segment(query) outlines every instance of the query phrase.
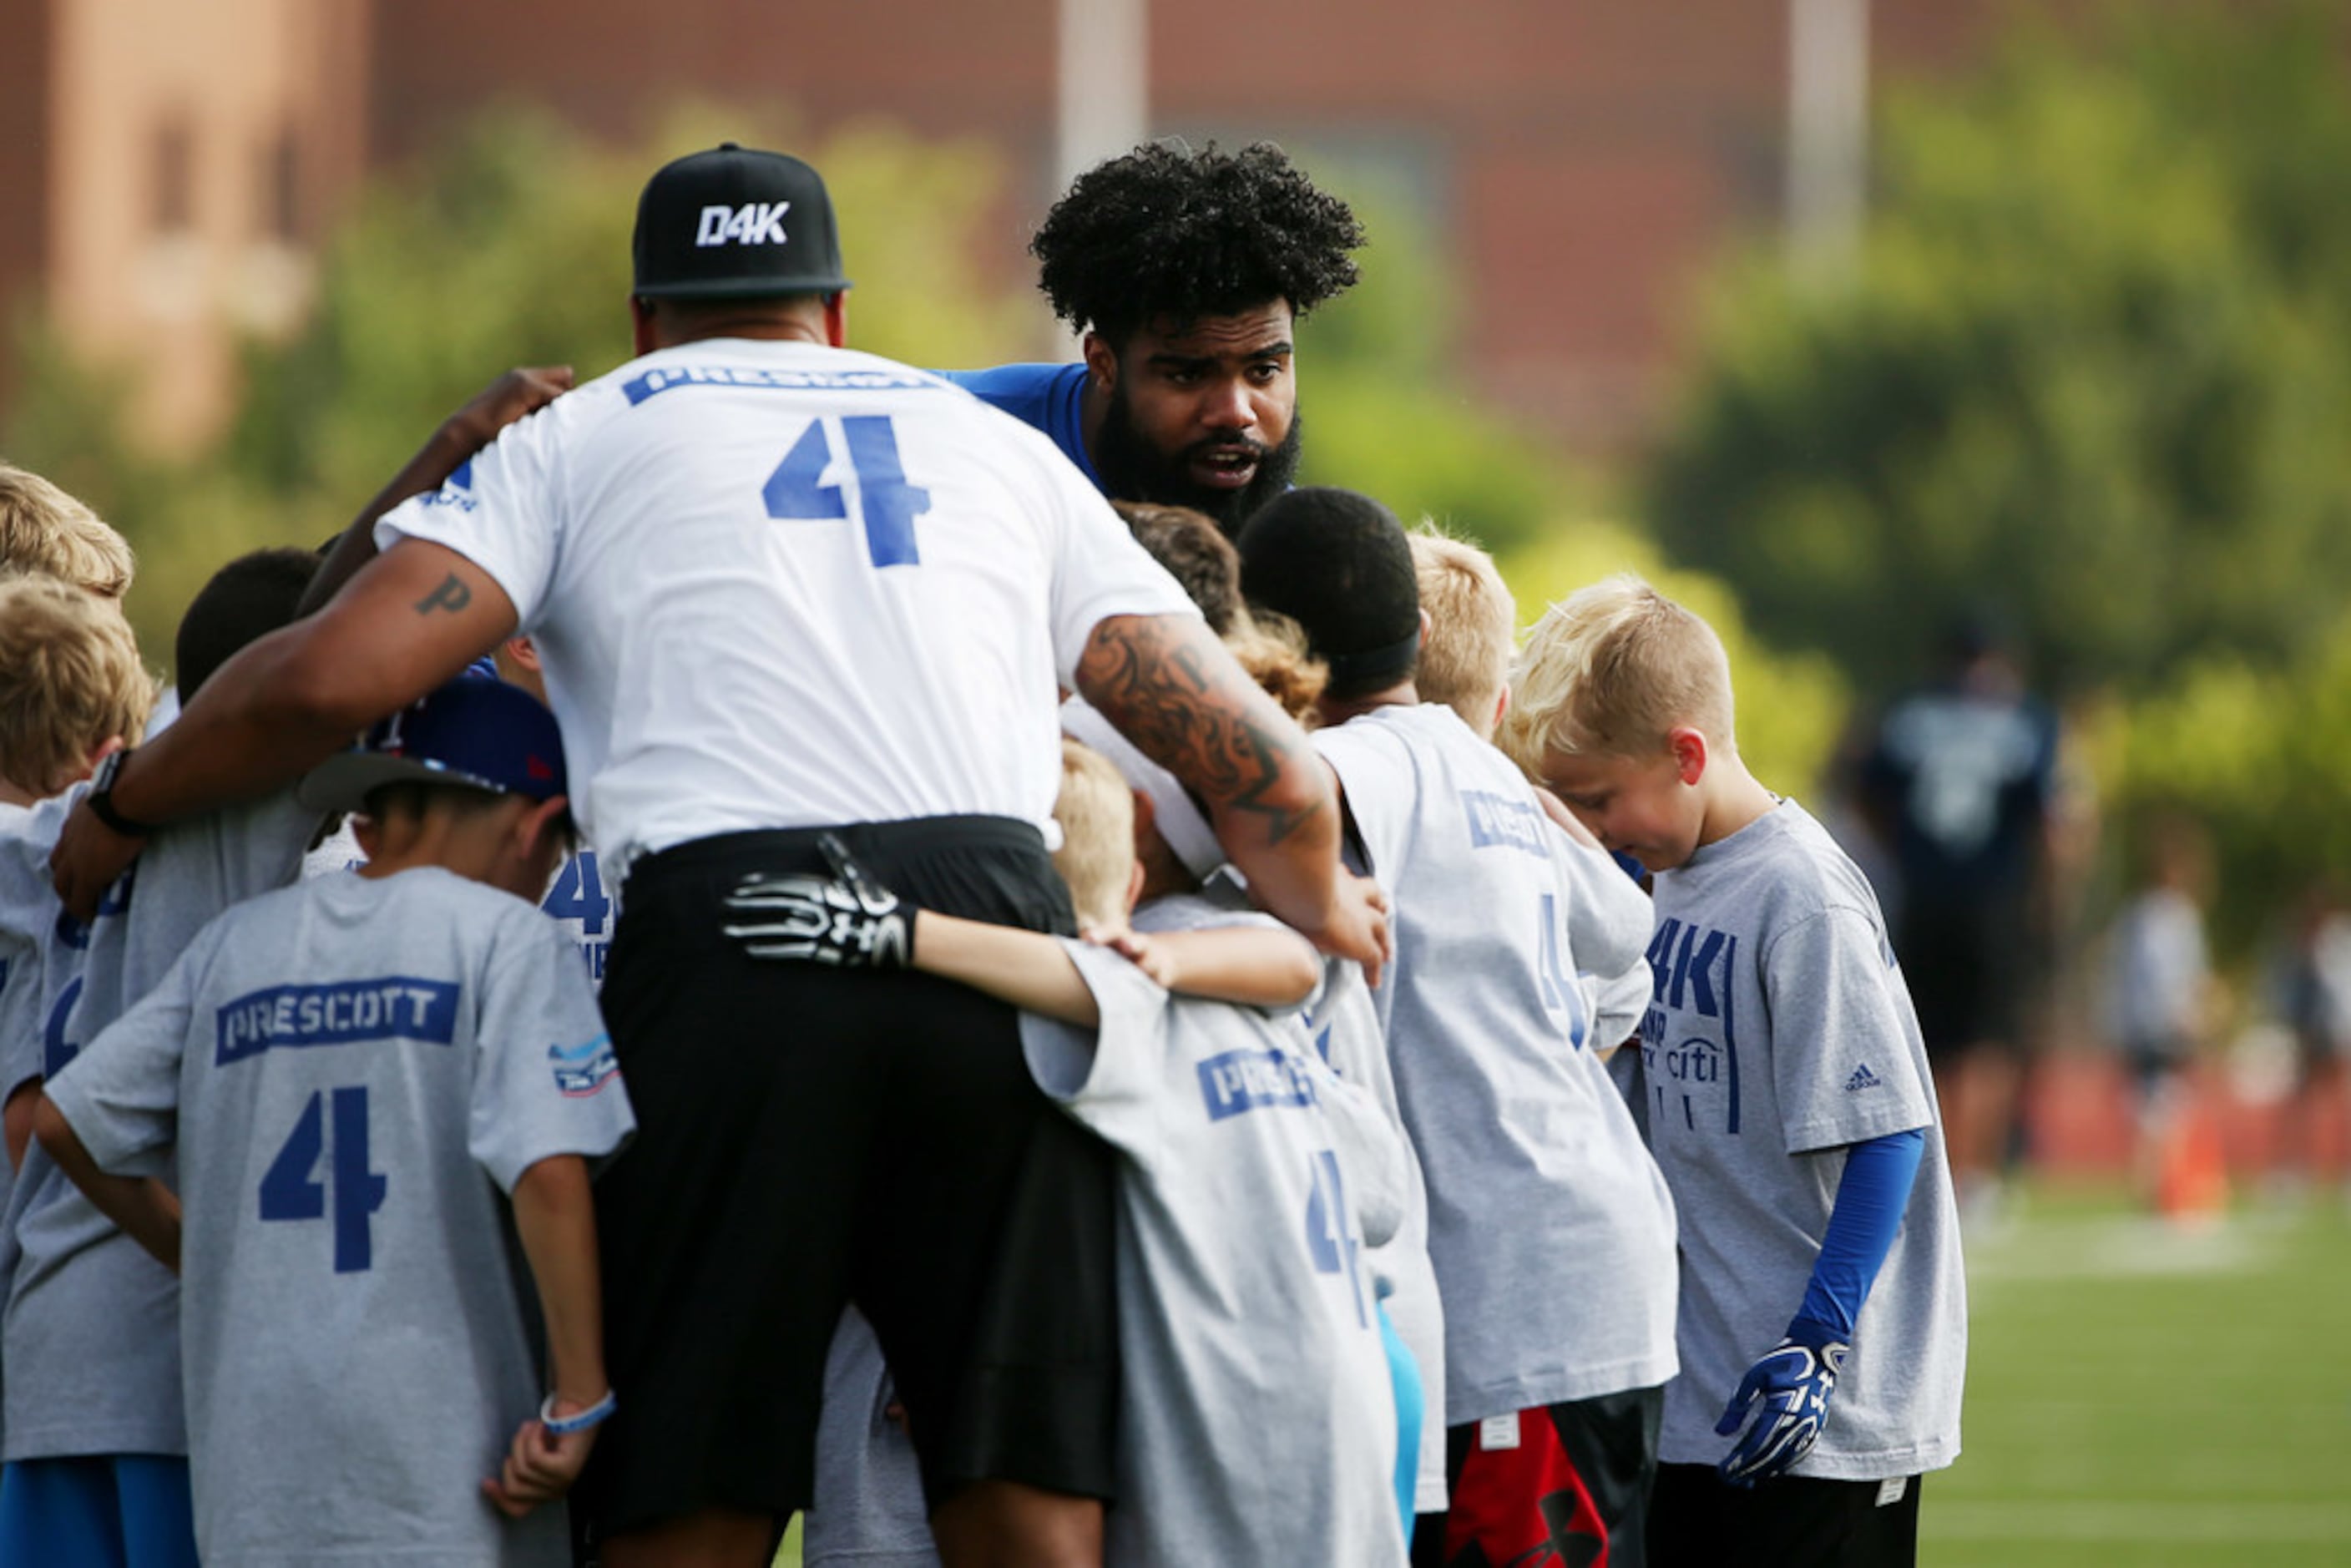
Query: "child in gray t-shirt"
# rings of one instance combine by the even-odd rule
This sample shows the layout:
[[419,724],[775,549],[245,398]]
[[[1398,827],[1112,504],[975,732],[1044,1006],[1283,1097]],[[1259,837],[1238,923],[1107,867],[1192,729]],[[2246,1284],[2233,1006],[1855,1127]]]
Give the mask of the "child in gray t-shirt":
[[[1107,1516],[1105,1562],[1130,1568],[1217,1563],[1343,1563],[1351,1568],[1404,1568],[1406,1541],[1395,1494],[1397,1418],[1364,1247],[1393,1233],[1408,1183],[1401,1147],[1375,1104],[1323,1066],[1294,1010],[1322,977],[1312,947],[1275,922],[1185,894],[1147,900],[1126,928],[1126,905],[1144,886],[1127,786],[1102,758],[1067,743],[1060,820],[1068,842],[1056,859],[1099,946],[913,911],[845,865],[842,882],[779,878],[738,891],[733,934],[757,956],[854,964],[900,963],[981,988],[1024,1009],[1024,1048],[1039,1087],[1122,1153],[1118,1260],[1123,1376],[1118,1500]],[[813,1520],[835,1506],[872,1508],[872,1500],[836,1490],[819,1497]],[[846,1440],[871,1425],[870,1399],[852,1408]]]
[[1957,1458],[1966,1322],[1957,1219],[1937,1105],[1914,1013],[1868,882],[1802,808],[1771,795],[1744,768],[1734,744],[1729,664],[1709,627],[1636,579],[1621,576],[1575,594],[1538,623],[1520,659],[1504,744],[1614,850],[1633,854],[1655,874],[1654,997],[1641,1030],[1647,1135],[1672,1189],[1681,1224],[1680,1375],[1667,1388],[1649,1541],[1652,1565],[1728,1562],[1905,1563],[1915,1561],[1918,1476]]
[[[169,1291],[169,1278],[130,1248],[145,1281],[114,1281],[116,1294],[83,1298],[78,1333],[61,1345],[18,1334],[16,1307],[37,1315],[64,1258],[42,1246],[51,1233],[22,1224],[27,1212],[45,1213],[52,1172],[30,1143],[50,999],[68,977],[57,968],[78,955],[59,937],[86,935],[61,923],[47,861],[66,811],[65,791],[79,783],[108,751],[136,739],[147,721],[155,686],[117,602],[52,577],[0,575],[0,1099],[5,1099],[8,1159],[0,1171],[0,1355],[16,1374],[0,1390],[0,1412],[13,1406],[19,1420],[0,1418],[0,1563],[96,1561],[120,1554],[130,1535],[169,1544],[160,1553],[172,1563],[194,1561],[186,1511],[186,1468],[174,1386],[131,1411],[88,1396],[112,1392],[104,1380],[110,1327],[139,1340],[146,1301]],[[101,1493],[109,1501],[102,1515],[84,1506]]]
[[[367,809],[369,865],[355,874],[316,879],[240,904],[204,927],[157,987],[49,1079],[35,1123],[42,1145],[97,1206],[158,1259],[183,1270],[180,1318],[198,1543],[207,1564],[408,1557],[555,1565],[569,1561],[560,1511],[533,1512],[569,1487],[612,1398],[603,1378],[587,1160],[616,1150],[634,1125],[587,981],[568,942],[530,904],[560,852],[565,805],[559,743],[551,716],[524,692],[475,676],[451,684],[311,775],[298,793],[310,810]],[[526,1317],[517,1244],[541,1303],[544,1354]],[[181,1203],[145,1180],[176,1162]],[[538,1400],[540,1364],[550,1365],[554,1395]]]
[[[1249,598],[1294,618],[1332,669],[1313,740],[1340,783],[1353,866],[1379,880],[1395,900],[1395,965],[1374,996],[1401,1115],[1426,1180],[1428,1250],[1442,1299],[1448,1506],[1416,1524],[1416,1555],[1512,1563],[1542,1552],[1637,1564],[1664,1384],[1674,1373],[1675,1220],[1666,1186],[1601,1058],[1625,1040],[1624,1010],[1598,1035],[1594,1006],[1618,977],[1646,973],[1646,901],[1599,855],[1556,827],[1523,776],[1462,714],[1489,725],[1500,704],[1501,649],[1489,646],[1484,675],[1445,673],[1458,622],[1440,632],[1421,605],[1413,549],[1399,522],[1370,497],[1311,486],[1280,497],[1253,517],[1238,541]],[[1460,707],[1422,700],[1417,675],[1425,653]]]

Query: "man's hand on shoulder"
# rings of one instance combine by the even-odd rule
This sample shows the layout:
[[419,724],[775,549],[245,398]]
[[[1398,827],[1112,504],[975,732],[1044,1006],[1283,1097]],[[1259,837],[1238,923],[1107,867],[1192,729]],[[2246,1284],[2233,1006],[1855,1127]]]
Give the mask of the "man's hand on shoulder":
[[459,447],[469,456],[494,440],[504,429],[573,389],[576,381],[571,366],[517,367],[505,372],[450,415],[442,427],[455,447]]

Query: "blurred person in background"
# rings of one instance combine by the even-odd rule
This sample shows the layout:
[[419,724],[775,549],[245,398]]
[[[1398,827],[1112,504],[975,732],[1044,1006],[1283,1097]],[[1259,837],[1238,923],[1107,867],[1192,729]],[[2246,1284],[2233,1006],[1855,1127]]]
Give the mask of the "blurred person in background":
[[2027,692],[2017,663],[1991,618],[1977,616],[1959,623],[1947,637],[1942,674],[1891,706],[1862,766],[1862,804],[1893,858],[1901,888],[1895,946],[1915,1003],[1933,1071],[1963,1209],[1980,1220],[1996,1212],[2017,1099],[2025,1002],[2035,972],[2058,774],[2059,730],[2053,710]]
[[2304,1177],[2343,1180],[2351,1169],[2351,1109],[2345,1101],[2346,1057],[2351,1054],[2351,917],[2335,890],[2321,883],[2307,890],[2296,911],[2293,939],[2279,973],[2279,1010],[2295,1040],[2296,1071],[2290,1120],[2293,1152]]
[[2134,1089],[2137,1134],[2132,1173],[2138,1191],[2158,1207],[2166,1202],[2165,1184],[2189,1092],[2186,1078],[2211,1016],[2211,981],[2202,906],[2210,881],[2210,852],[2199,829],[2183,819],[2164,819],[2151,828],[2138,888],[2124,905],[2111,932],[2107,959],[2105,1009],[2109,1034],[2124,1056]]

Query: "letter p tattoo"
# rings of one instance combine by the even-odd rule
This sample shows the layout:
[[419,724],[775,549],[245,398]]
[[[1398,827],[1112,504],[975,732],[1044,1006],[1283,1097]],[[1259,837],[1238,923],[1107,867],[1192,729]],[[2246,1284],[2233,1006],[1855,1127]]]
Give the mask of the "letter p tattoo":
[[437,610],[445,610],[453,613],[463,610],[470,603],[471,591],[457,574],[452,573],[434,590],[413,607],[419,615],[428,614]]

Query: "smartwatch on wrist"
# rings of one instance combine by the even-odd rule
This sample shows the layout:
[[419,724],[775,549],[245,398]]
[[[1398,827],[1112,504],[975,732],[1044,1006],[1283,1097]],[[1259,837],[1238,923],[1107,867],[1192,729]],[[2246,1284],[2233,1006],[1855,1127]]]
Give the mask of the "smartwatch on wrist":
[[84,799],[95,816],[111,831],[121,836],[142,839],[152,835],[156,830],[152,825],[138,821],[120,812],[112,803],[111,795],[122,768],[132,752],[129,749],[115,751],[101,761],[94,775],[92,787]]

